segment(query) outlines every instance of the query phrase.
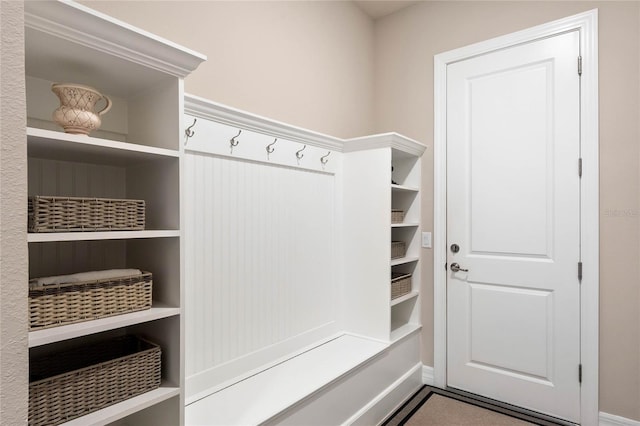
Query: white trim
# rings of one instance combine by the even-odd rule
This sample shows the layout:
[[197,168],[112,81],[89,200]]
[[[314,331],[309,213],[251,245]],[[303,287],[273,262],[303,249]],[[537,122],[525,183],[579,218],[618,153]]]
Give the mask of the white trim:
[[420,157],[426,149],[426,146],[419,142],[396,133],[385,133],[368,136],[349,139],[344,141],[344,152],[351,152],[355,151],[390,147],[413,156]]
[[422,368],[422,383],[425,385],[434,386],[435,384],[434,372],[434,368],[429,366],[423,365]]
[[[25,2],[25,27],[30,28],[89,47],[95,50],[113,55],[177,77],[184,78],[202,62],[208,58],[204,55],[135,27],[72,1]],[[136,46],[135,51],[129,46]]]
[[386,133],[348,139],[342,139],[288,124],[241,110],[200,97],[186,93],[184,97],[185,102],[184,113],[196,117],[243,129],[253,131],[262,134],[302,143],[339,152],[349,152],[367,149],[386,148],[391,148],[411,156],[421,156],[427,147],[421,143],[397,133]]
[[184,113],[205,119],[271,136],[312,145],[318,147],[341,152],[343,151],[344,140],[334,137],[291,125],[214,102],[204,98],[189,94],[184,95],[185,102]]
[[640,421],[638,421],[606,413],[600,411],[599,416],[599,426],[640,426]]
[[581,351],[583,370],[583,380],[581,390],[581,424],[586,425],[597,425],[599,416],[598,405],[599,255],[599,221],[598,102],[598,10],[590,11],[490,40],[440,54],[434,57],[434,261],[434,383],[437,387],[446,387],[446,274],[444,268],[446,261],[446,79],[446,69],[448,64],[493,51],[570,31],[579,30],[583,63],[583,72],[581,80],[581,119],[583,169],[581,207],[582,213],[582,227],[581,231],[583,271],[581,306]]

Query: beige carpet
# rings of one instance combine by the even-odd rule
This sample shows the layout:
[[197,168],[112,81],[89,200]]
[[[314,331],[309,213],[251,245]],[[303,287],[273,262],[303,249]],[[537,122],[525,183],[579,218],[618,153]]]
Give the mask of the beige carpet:
[[522,420],[469,404],[436,394],[433,394],[405,423],[406,426],[421,426],[425,425],[434,426],[513,426],[530,425],[534,424]]

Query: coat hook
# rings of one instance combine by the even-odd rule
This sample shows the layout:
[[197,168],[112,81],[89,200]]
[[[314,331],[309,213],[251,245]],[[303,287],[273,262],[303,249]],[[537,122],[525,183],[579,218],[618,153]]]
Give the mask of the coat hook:
[[329,151],[326,155],[321,157],[320,160],[322,166],[326,165],[329,160],[327,158],[331,153],[331,151]]
[[275,138],[274,141],[265,148],[267,152],[267,157],[269,160],[269,155],[274,152],[275,148],[273,146],[277,141],[279,139]]
[[296,157],[298,160],[298,161],[302,159],[304,155],[304,154],[301,153],[306,149],[306,145],[304,145],[303,148],[296,152]]
[[193,124],[187,128],[185,130],[185,146],[187,143],[189,138],[193,136],[195,133],[195,131],[191,129],[196,125],[197,120],[198,119],[194,118]]
[[233,152],[233,148],[239,144],[239,140],[235,139],[241,134],[242,130],[239,130],[238,134],[231,138],[230,141],[230,147],[231,155]]

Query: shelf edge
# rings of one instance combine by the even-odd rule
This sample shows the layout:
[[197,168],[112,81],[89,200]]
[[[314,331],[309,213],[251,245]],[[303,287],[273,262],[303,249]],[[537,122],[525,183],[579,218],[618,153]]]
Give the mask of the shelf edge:
[[397,298],[390,301],[390,306],[394,306],[419,296],[419,292],[417,291],[411,291],[411,292],[407,294]]
[[153,155],[179,158],[181,153],[177,150],[173,150],[132,143],[113,140],[83,135],[76,135],[33,127],[27,127],[27,144],[30,138],[35,138],[45,140],[58,141],[71,144],[76,144],[80,146],[102,148]]
[[143,231],[109,231],[87,232],[33,233],[28,233],[27,239],[28,243],[47,242],[80,241],[103,240],[130,239],[163,238],[180,237],[180,230],[145,230]]
[[140,324],[159,319],[180,315],[180,308],[164,306],[156,303],[153,307],[148,310],[121,314],[99,319],[33,331],[28,332],[28,345],[30,348],[45,345],[70,339],[89,335],[133,325]]
[[110,406],[64,423],[60,426],[83,426],[89,424],[95,426],[102,425],[106,425],[149,407],[157,404],[180,394],[180,388],[176,387],[165,387],[161,387]]

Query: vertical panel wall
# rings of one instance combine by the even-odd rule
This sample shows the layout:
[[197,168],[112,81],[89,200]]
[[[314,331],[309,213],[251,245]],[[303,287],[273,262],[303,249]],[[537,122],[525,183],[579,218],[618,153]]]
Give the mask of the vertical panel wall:
[[232,150],[228,140],[239,132],[237,128],[200,120],[195,128],[196,134],[187,142],[185,157],[185,208],[186,352],[187,403],[209,393],[305,347],[331,338],[338,330],[338,316],[341,309],[338,292],[338,238],[336,227],[337,178],[333,170],[340,154],[331,153],[332,168],[328,168],[318,160],[328,151],[309,146],[295,155],[305,145],[285,140],[278,140],[272,153],[267,156],[266,148],[275,138],[245,131],[237,138],[241,143]]

